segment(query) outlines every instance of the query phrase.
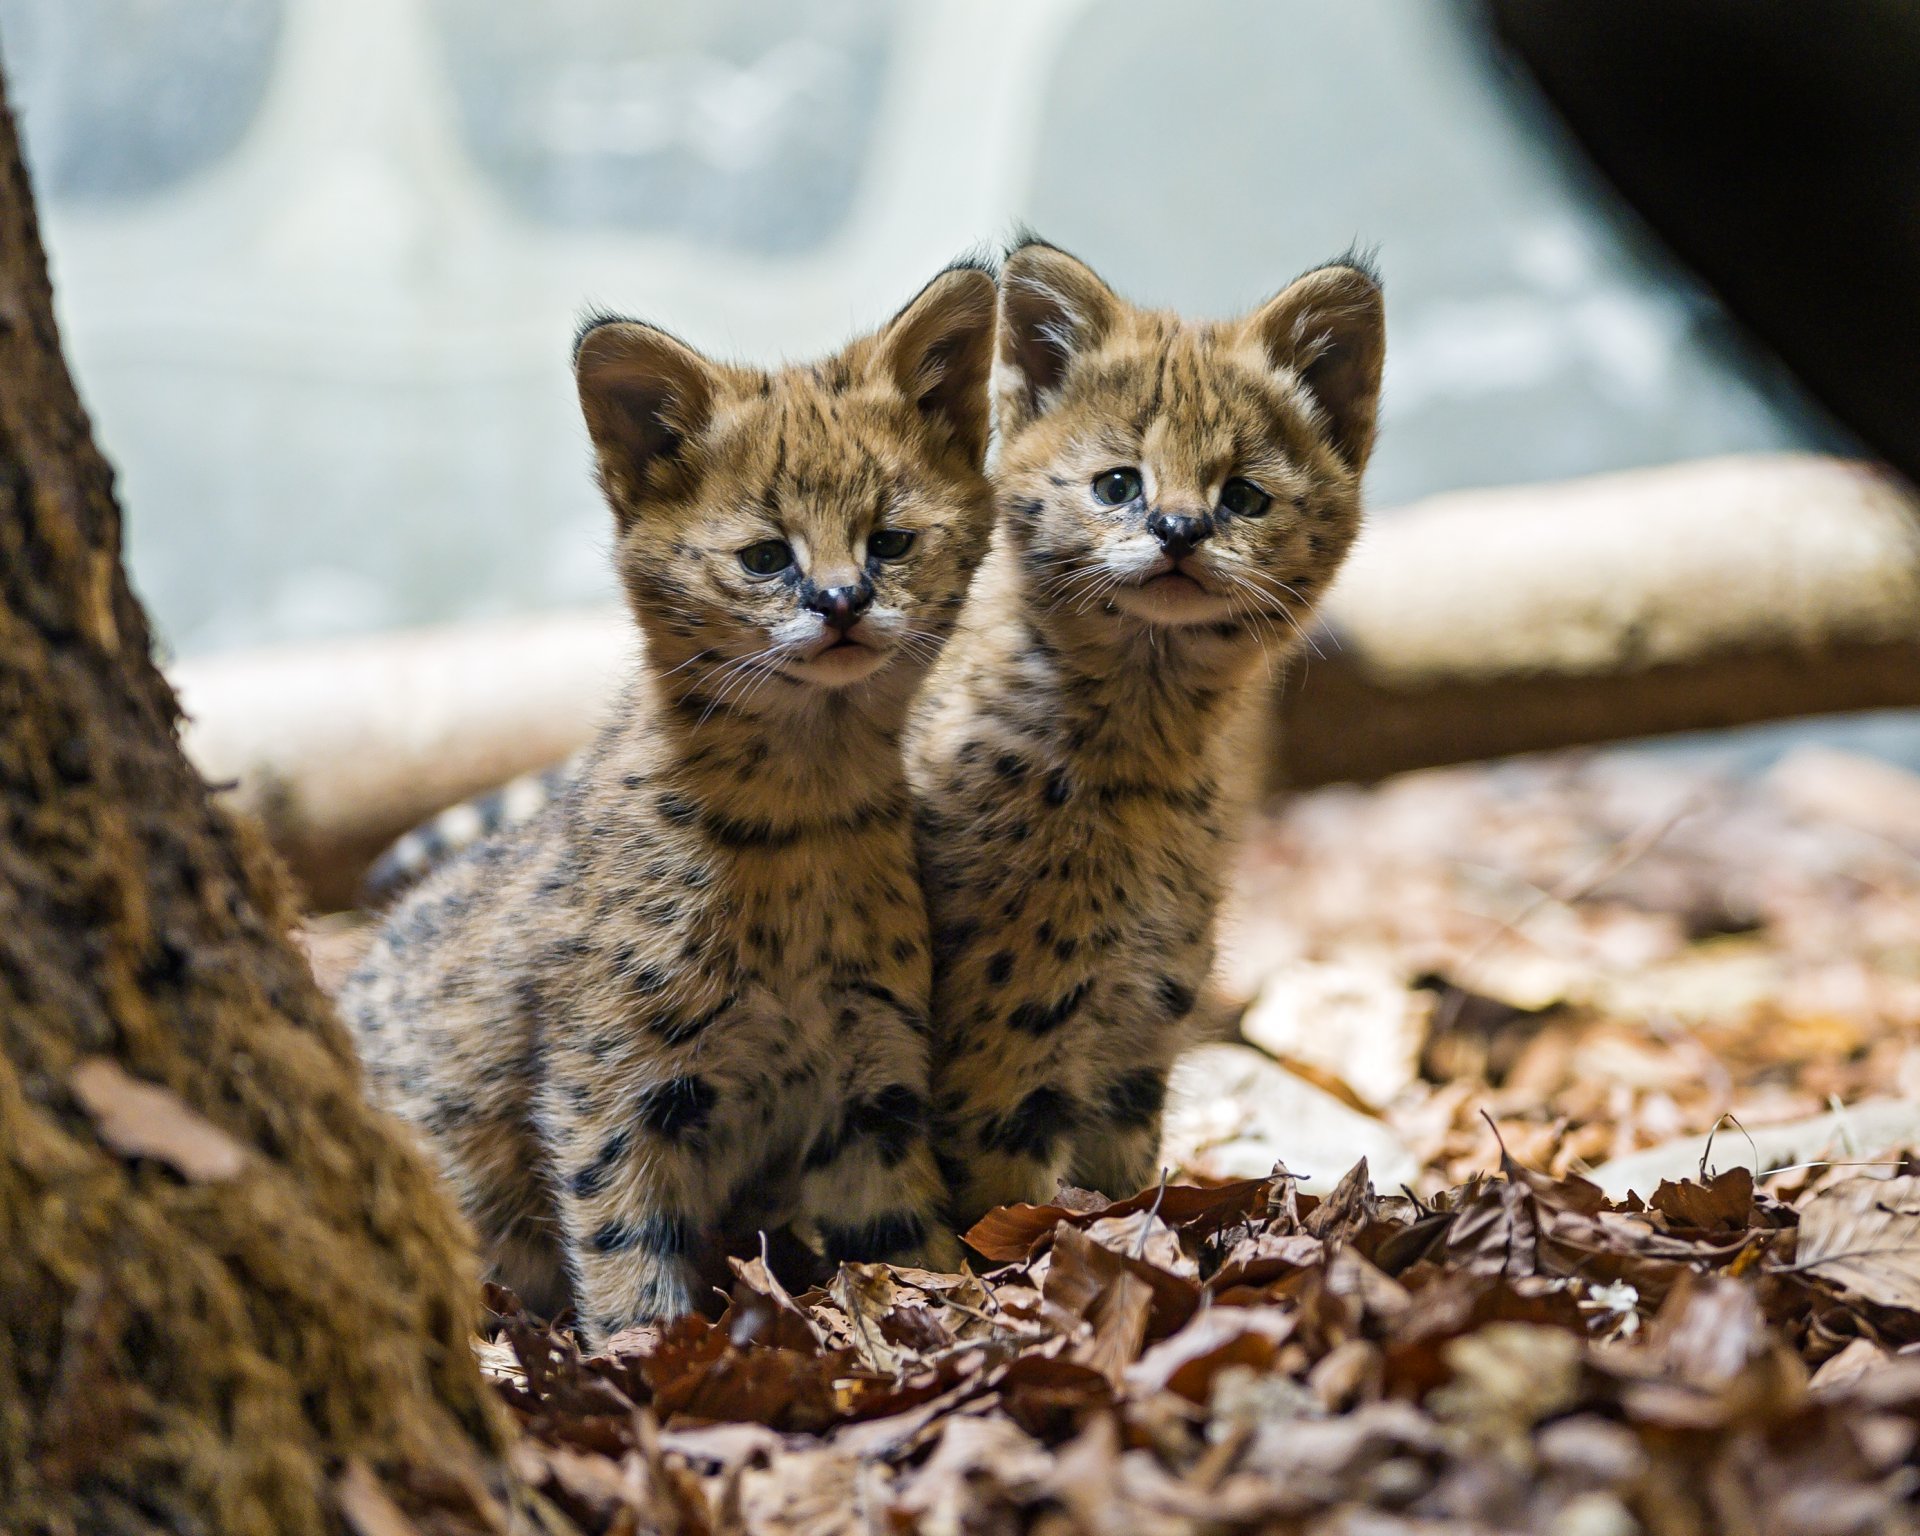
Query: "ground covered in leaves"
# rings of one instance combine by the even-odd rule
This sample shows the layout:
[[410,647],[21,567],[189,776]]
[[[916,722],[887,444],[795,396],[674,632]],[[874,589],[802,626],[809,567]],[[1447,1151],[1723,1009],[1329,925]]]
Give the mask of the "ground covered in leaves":
[[1912,1530],[1920,1364],[1894,1352],[1920,1336],[1920,1178],[1841,1180],[1794,1206],[1758,1192],[1744,1168],[1615,1206],[1585,1181],[1531,1174],[1513,1163],[1427,1201],[1375,1192],[1361,1165],[1323,1199],[1300,1193],[1291,1177],[1158,1190],[1115,1204],[1083,1194],[991,1214],[969,1237],[987,1261],[977,1276],[845,1265],[827,1287],[792,1297],[760,1261],[740,1262],[726,1312],[624,1337],[594,1359],[496,1294],[505,1328],[488,1355],[524,1427],[527,1475],[591,1531],[1548,1531],[1593,1536],[1651,1532],[1887,1532]]
[[1775,1533],[1920,1532],[1920,1164],[1903,1151],[1920,1133],[1920,985],[1920,779],[1868,761],[1811,752],[1740,783],[1652,757],[1565,759],[1410,776],[1385,787],[1304,796],[1251,842],[1228,949],[1219,1035],[1182,1067],[1168,1138],[1169,1182],[1117,1204],[1080,1192],[992,1214],[968,1235],[975,1259],[959,1276],[849,1265],[823,1287],[791,1293],[763,1259],[742,1260],[712,1316],[623,1336],[596,1358],[495,1292],[500,1328],[482,1354],[527,1435],[520,1453],[530,1480],[590,1532],[892,1531]]

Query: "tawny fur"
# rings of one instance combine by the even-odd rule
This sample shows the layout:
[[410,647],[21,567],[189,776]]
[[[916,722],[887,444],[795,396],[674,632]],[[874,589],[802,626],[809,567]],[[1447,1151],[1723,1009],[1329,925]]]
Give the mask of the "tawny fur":
[[[616,563],[644,641],[626,696],[555,802],[530,820],[471,847],[400,902],[341,999],[380,1093],[426,1137],[473,1222],[496,1274],[543,1311],[575,1305],[591,1337],[693,1308],[717,1278],[721,1253],[798,1216],[819,1230],[830,1257],[951,1263],[940,1181],[927,1139],[930,960],[900,743],[909,702],[957,617],[993,518],[983,473],[995,289],[984,271],[947,271],[884,329],[822,364],[767,373],[713,364],[650,327],[611,321],[586,330],[577,350],[581,397],[618,531]],[[871,606],[849,632],[875,655],[818,655],[833,634],[805,600],[834,587],[871,590]],[[770,538],[790,544],[795,566],[769,578],[743,570],[740,551]],[[905,556],[884,560],[866,548],[876,528],[915,532]]]
[[[1260,757],[1244,741],[1274,667],[1289,653],[1356,535],[1384,343],[1378,284],[1347,264],[1309,274],[1246,320],[1203,324],[1129,306],[1072,256],[1035,242],[1013,253],[1003,273],[996,393],[1001,440],[995,480],[1002,521],[958,632],[929,683],[908,745],[924,886],[933,922],[936,1142],[962,1227],[996,1204],[1048,1199],[1060,1180],[1123,1197],[1155,1179],[1166,1078],[1212,963],[1217,906]],[[1170,560],[1148,525],[1153,515],[1201,519],[1209,531],[1183,567],[1205,591],[1142,586]],[[1272,497],[1263,516],[1235,516],[1222,508],[1224,484],[1238,476]],[[1137,471],[1143,494],[1117,507],[1095,497],[1094,481],[1115,468]]]

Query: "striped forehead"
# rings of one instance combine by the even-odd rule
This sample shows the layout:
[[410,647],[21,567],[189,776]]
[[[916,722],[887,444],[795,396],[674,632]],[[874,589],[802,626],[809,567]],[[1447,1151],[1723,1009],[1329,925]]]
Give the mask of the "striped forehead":
[[1241,350],[1236,333],[1227,326],[1182,324],[1171,316],[1141,315],[1131,330],[1088,368],[1083,398],[1105,418],[1108,429],[1121,428],[1164,477],[1204,486],[1240,465],[1306,454],[1311,444],[1311,432],[1294,399],[1290,380],[1261,369]]
[[746,402],[726,434],[733,441],[722,449],[758,487],[757,499],[766,507],[792,513],[814,511],[836,518],[868,512],[890,491],[897,475],[881,421],[856,398],[831,393],[803,371],[774,377],[768,392]]

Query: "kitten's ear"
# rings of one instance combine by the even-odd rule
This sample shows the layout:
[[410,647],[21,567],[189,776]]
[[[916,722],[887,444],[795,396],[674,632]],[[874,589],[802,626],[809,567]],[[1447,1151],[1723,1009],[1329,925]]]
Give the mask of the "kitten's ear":
[[998,357],[1003,373],[1000,395],[1007,427],[1019,427],[1042,409],[1049,394],[1061,384],[1075,356],[1099,344],[1111,327],[1123,302],[1087,265],[1067,253],[1042,242],[1030,242],[1011,252],[1002,272]]
[[1246,328],[1271,366],[1295,372],[1327,416],[1333,447],[1356,475],[1363,469],[1373,444],[1385,347],[1385,316],[1380,284],[1371,274],[1353,265],[1336,264],[1305,274],[1247,319]]
[[624,517],[631,507],[668,488],[685,468],[684,449],[710,422],[719,386],[718,372],[698,354],[661,330],[632,321],[609,321],[594,325],[582,334],[575,349],[575,373],[580,402],[617,515]]
[[990,424],[989,382],[997,294],[992,276],[979,268],[960,266],[943,271],[888,323],[878,338],[877,363],[930,424],[946,436],[974,468],[984,463]]

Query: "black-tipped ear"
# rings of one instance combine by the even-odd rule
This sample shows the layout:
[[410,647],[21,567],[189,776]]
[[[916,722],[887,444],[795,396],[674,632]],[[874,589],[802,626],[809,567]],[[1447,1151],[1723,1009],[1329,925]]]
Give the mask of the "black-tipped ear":
[[989,384],[997,294],[991,274],[971,264],[954,266],[937,275],[882,331],[876,355],[878,363],[902,394],[915,403],[922,414],[976,469],[984,463],[990,426]]
[[1004,373],[1001,395],[1008,426],[1018,426],[1042,409],[1048,396],[1061,384],[1075,356],[1097,345],[1109,330],[1122,302],[1091,268],[1069,254],[1043,242],[1030,241],[1009,254],[1002,272],[998,358]]
[[1363,468],[1373,445],[1385,347],[1385,319],[1381,288],[1374,275],[1356,266],[1337,264],[1305,274],[1251,316],[1245,326],[1271,366],[1290,370],[1298,375],[1327,416],[1333,447],[1356,474]]
[[580,402],[617,514],[662,489],[683,464],[684,446],[704,429],[712,415],[719,380],[714,370],[699,354],[659,329],[631,321],[607,321],[585,330],[575,348],[575,373]]

